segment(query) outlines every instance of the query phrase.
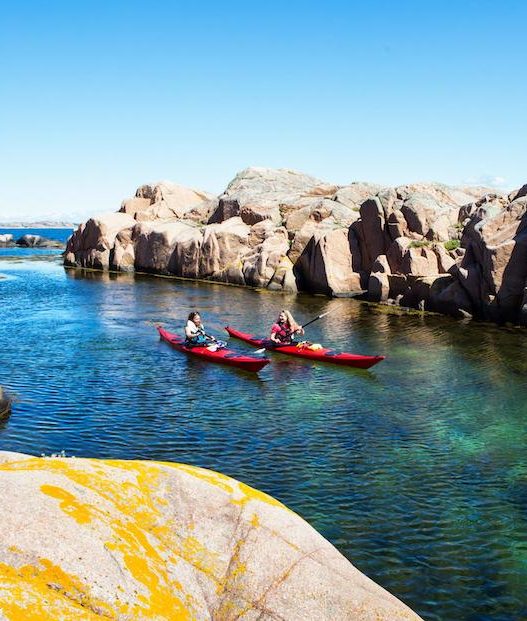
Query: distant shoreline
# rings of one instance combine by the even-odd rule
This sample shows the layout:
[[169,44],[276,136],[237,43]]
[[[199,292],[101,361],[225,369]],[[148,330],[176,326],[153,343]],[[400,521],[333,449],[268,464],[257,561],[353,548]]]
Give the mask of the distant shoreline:
[[50,223],[36,222],[34,223],[0,223],[0,228],[17,229],[74,229],[78,226],[77,224],[59,223]]

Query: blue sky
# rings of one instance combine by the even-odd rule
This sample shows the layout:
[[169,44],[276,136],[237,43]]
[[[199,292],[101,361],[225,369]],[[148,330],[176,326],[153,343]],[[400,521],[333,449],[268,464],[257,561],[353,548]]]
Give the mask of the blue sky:
[[391,184],[434,180],[452,184],[494,182],[510,189],[527,182],[525,139],[527,135],[527,53],[523,33],[527,17],[527,2],[507,0],[500,3],[483,0],[436,1],[306,2],[117,2],[25,2],[4,4],[0,28],[0,221],[26,215],[84,214],[112,211],[141,184],[163,179],[219,193],[238,171],[250,165],[293,168],[339,184],[362,180]]

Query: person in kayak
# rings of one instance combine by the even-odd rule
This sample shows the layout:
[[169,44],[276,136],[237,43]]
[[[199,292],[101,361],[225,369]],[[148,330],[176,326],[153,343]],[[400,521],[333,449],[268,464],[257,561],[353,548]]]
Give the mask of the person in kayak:
[[270,339],[273,343],[281,345],[292,344],[295,334],[303,334],[304,332],[303,328],[295,321],[291,313],[287,310],[282,310],[280,313],[276,323],[272,325]]
[[185,345],[192,347],[201,346],[208,346],[214,339],[206,334],[204,326],[201,321],[201,318],[198,312],[193,311],[189,314],[185,329]]

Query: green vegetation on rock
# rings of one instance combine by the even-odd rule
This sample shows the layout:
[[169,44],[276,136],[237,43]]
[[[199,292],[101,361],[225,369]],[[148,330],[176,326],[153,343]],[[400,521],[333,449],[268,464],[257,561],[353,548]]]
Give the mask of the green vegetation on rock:
[[445,242],[444,241],[444,246],[447,251],[451,251],[456,249],[459,248],[460,244],[460,240],[458,239],[452,239]]

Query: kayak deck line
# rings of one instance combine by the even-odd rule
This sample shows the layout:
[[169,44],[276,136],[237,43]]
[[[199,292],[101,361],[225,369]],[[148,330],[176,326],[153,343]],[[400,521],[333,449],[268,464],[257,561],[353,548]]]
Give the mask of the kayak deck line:
[[210,362],[218,363],[234,367],[253,372],[257,372],[270,363],[269,359],[265,358],[241,354],[226,348],[221,348],[213,350],[206,346],[189,347],[185,344],[185,340],[181,337],[164,329],[160,326],[156,326],[161,339],[168,343],[179,351],[186,353]]
[[284,354],[303,358],[318,361],[358,368],[367,369],[384,360],[386,356],[372,356],[355,354],[344,352],[338,352],[332,349],[322,347],[318,349],[311,349],[307,346],[299,347],[296,345],[277,345],[268,339],[260,338],[250,334],[244,333],[229,326],[224,327],[229,335],[257,347]]

